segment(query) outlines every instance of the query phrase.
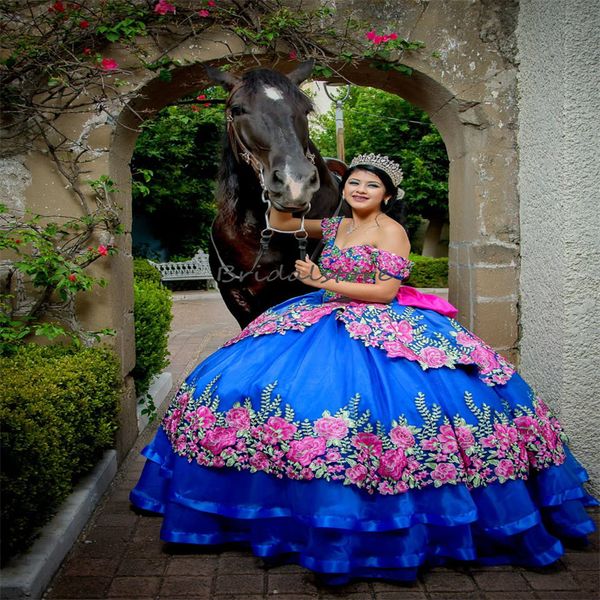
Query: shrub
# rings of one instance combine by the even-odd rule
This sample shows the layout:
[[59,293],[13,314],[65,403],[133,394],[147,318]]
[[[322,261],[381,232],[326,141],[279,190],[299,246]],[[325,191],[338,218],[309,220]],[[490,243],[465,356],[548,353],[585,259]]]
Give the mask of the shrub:
[[141,258],[134,258],[134,277],[135,281],[144,280],[150,281],[157,284],[161,283],[161,273],[145,259]]
[[443,288],[448,286],[448,257],[436,258],[428,257],[414,254],[410,254],[410,259],[415,262],[409,278],[405,284],[415,287],[431,288]]
[[153,376],[161,372],[168,364],[168,335],[172,318],[172,296],[170,291],[161,284],[145,278],[140,278],[136,275],[134,286],[134,307],[136,358],[136,364],[132,374],[134,378],[138,397],[146,394]]
[[84,348],[53,346],[48,348],[29,343],[20,347],[13,356],[0,358],[0,379],[3,389],[0,405],[0,419],[2,426],[0,445],[2,460],[0,472],[1,492],[1,545],[3,561],[27,549],[35,537],[38,529],[46,523],[72,489],[77,479],[95,465],[105,449],[113,446],[117,424],[118,402],[120,394],[120,368],[113,352],[103,347]]

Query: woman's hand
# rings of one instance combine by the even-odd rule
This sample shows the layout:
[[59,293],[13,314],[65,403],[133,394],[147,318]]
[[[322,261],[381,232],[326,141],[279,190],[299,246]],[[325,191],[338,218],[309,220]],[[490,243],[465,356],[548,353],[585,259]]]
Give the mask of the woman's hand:
[[307,256],[303,261],[299,259],[295,261],[295,274],[297,278],[307,285],[314,287],[321,287],[321,283],[325,280],[316,264],[310,260]]

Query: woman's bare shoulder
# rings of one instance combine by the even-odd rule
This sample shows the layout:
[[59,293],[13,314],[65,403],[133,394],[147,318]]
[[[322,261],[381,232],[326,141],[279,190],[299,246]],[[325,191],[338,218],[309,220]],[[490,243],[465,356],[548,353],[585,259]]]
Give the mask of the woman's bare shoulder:
[[407,232],[403,226],[392,218],[385,215],[385,220],[382,220],[378,232],[377,246],[381,249],[407,256],[410,249],[410,243]]

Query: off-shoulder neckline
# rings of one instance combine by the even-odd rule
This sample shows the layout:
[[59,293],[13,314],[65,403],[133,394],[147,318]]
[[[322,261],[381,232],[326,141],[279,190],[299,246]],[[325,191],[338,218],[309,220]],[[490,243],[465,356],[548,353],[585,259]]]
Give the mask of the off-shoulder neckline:
[[393,252],[378,248],[379,247],[369,244],[357,244],[350,246],[342,248],[336,244],[337,233],[340,225],[344,217],[331,217],[330,220],[336,221],[336,226],[334,231],[329,240],[336,249],[341,252],[351,249],[356,248],[363,248],[361,247],[369,248],[375,250],[379,252],[383,252],[391,255],[396,256],[407,262],[413,262],[408,258],[400,255]]

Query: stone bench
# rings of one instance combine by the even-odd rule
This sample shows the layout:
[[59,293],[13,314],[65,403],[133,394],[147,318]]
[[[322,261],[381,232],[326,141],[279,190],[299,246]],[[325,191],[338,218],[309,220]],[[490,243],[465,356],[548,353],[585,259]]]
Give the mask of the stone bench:
[[171,261],[169,262],[157,263],[149,260],[148,262],[156,268],[160,273],[162,282],[173,281],[196,280],[208,280],[208,286],[212,288],[216,287],[210,268],[208,255],[200,249],[189,261],[175,262]]

